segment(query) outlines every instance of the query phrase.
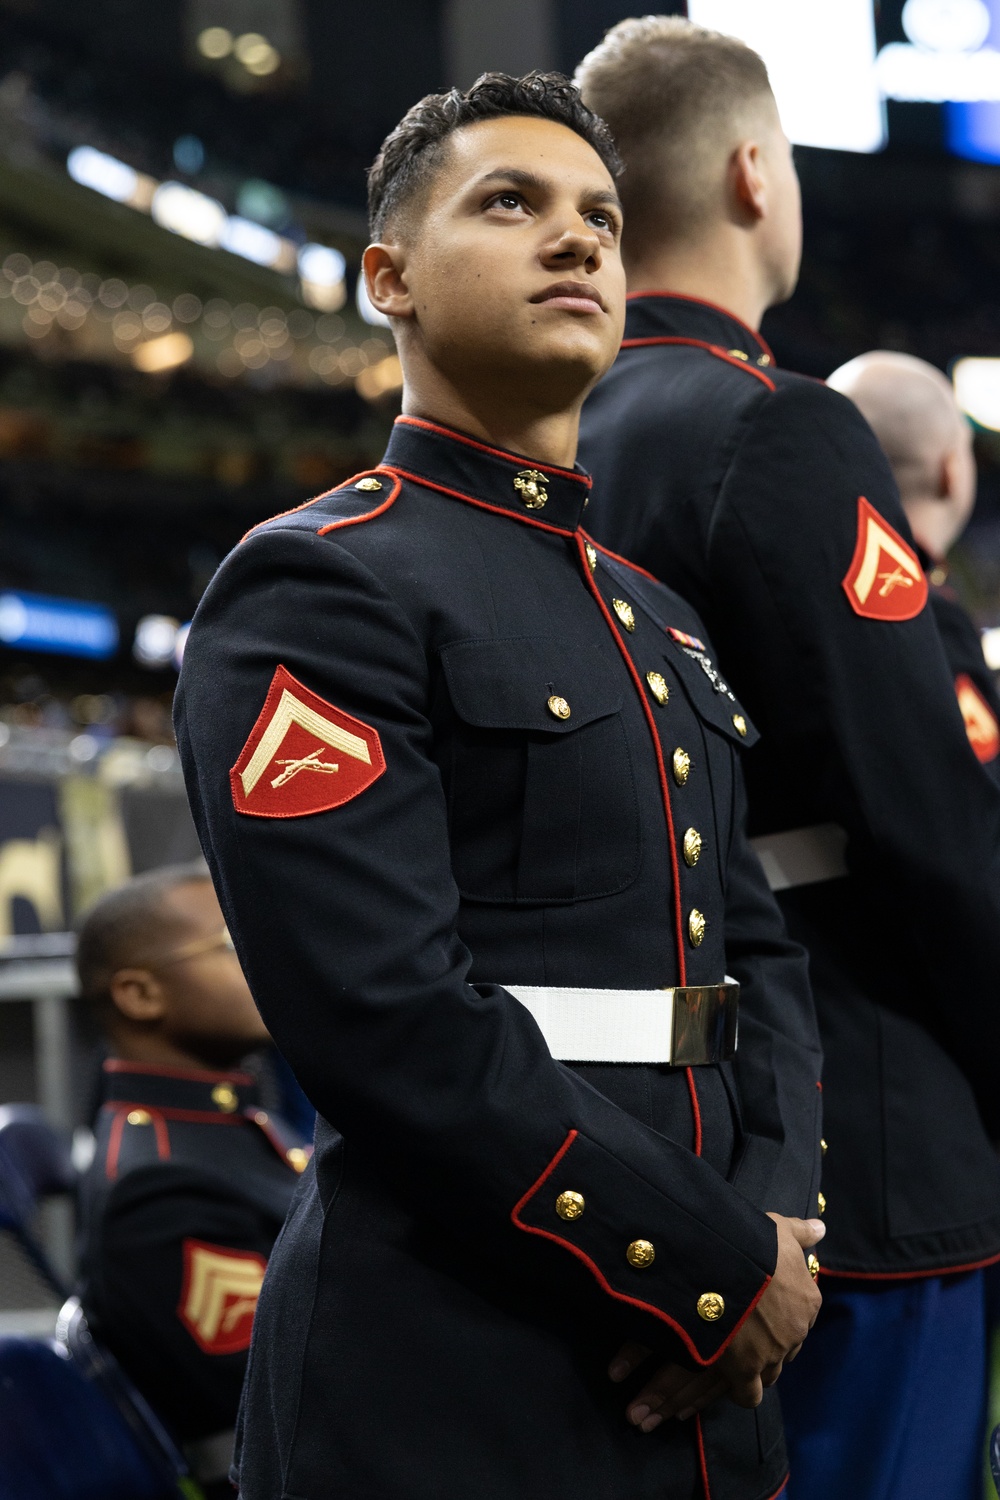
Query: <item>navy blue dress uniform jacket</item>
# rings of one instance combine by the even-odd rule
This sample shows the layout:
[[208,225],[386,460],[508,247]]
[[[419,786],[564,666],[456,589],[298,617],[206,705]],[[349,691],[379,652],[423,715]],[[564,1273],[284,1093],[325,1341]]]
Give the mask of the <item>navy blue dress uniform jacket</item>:
[[825,1193],[829,1206],[822,1267],[857,1276],[902,1275],[975,1265],[1000,1256],[1000,1171],[987,1135],[1000,1136],[1000,794],[969,745],[946,656],[930,610],[919,606],[927,590],[887,461],[854,404],[817,382],[776,369],[764,341],[725,311],[683,296],[641,295],[631,298],[622,353],[584,409],[580,455],[596,476],[590,518],[595,537],[625,552],[690,599],[701,614],[763,738],[746,762],[751,835],[834,826],[846,831],[848,876],[782,890],[779,899],[792,933],[807,945],[824,1046]]
[[96,1153],[81,1186],[81,1300],[93,1333],[109,1347],[161,1418],[180,1440],[200,1439],[235,1427],[254,1311],[266,1263],[309,1155],[300,1137],[283,1120],[260,1107],[255,1080],[240,1072],[189,1071],[112,1060],[104,1066],[104,1100],[96,1121]]
[[973,753],[995,779],[1000,783],[1000,700],[995,677],[985,660],[981,635],[948,580],[948,569],[944,563],[934,563],[918,546],[917,551],[928,575],[930,607],[938,629]]
[[[694,1368],[716,1360],[766,1287],[776,1260],[775,1228],[762,1210],[804,1213],[818,1186],[818,1050],[802,952],[789,942],[745,835],[738,756],[756,734],[713,667],[697,616],[674,594],[591,548],[580,528],[590,483],[583,473],[537,466],[417,419],[399,418],[382,466],[252,532],[224,563],[201,603],[185,655],[176,720],[189,794],[228,923],[257,1002],[319,1112],[316,1155],[270,1265],[256,1324],[244,1407],[241,1490],[244,1499],[511,1500],[512,1496],[690,1499],[706,1463],[714,1500],[763,1500],[781,1485],[785,1464],[776,1399],[752,1413],[721,1403],[701,1423],[671,1424],[647,1439],[624,1422],[628,1390],[608,1382],[606,1363],[629,1334]],[[554,1061],[531,1015],[502,984],[618,988],[721,981],[726,971],[742,982],[739,1101],[733,1066],[567,1065]],[[563,1193],[579,1193],[584,1211],[569,1222],[556,1208]],[[718,1319],[697,1311],[706,1291],[724,1300]],[[639,1266],[628,1255],[639,1239],[654,1247]]]

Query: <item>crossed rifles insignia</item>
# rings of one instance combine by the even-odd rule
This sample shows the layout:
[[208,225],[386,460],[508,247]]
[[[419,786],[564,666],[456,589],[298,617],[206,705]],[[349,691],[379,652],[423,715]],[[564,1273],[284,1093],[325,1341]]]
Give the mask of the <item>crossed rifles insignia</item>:
[[842,586],[853,610],[860,616],[883,621],[900,621],[910,619],[919,614],[927,598],[928,586],[923,569],[915,553],[871,504],[863,497],[858,498],[858,527],[854,556]]
[[348,802],[368,788],[386,769],[378,731],[317,696],[279,665],[271,681],[265,704],[229,777],[236,811],[262,817],[296,817],[325,811]]

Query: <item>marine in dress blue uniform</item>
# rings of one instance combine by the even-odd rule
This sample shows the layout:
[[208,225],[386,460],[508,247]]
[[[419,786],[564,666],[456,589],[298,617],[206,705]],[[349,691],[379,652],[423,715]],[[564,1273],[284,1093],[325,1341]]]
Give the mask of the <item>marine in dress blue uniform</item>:
[[310,1153],[304,1139],[278,1115],[262,1108],[255,1079],[243,1072],[172,1068],[113,1059],[104,1064],[103,1099],[96,1122],[96,1151],[81,1187],[81,1300],[93,1333],[106,1344],[178,1439],[188,1442],[230,1432],[235,1424],[254,1312],[266,1263]]
[[[719,669],[699,618],[676,594],[595,547],[582,529],[591,488],[585,473],[533,463],[422,419],[400,417],[378,468],[252,532],[222,566],[201,604],[187,647],[178,700],[177,731],[194,812],[240,958],[269,1027],[319,1110],[315,1157],[271,1261],[258,1310],[244,1408],[240,1493],[248,1500],[339,1494],[410,1500],[513,1496],[766,1500],[783,1486],[786,1464],[774,1390],[756,1411],[721,1403],[645,1438],[623,1421],[623,1389],[607,1382],[606,1363],[628,1336],[698,1369],[719,1358],[774,1270],[774,1229],[763,1208],[802,1214],[816,1201],[820,1118],[817,1045],[801,953],[788,940],[742,827],[741,757],[757,733]],[[558,1062],[530,1009],[533,992],[719,985],[729,973],[742,986],[737,1059],[689,1067]]]
[[[630,554],[693,599],[764,739],[747,764],[750,828],[769,867],[789,929],[808,949],[824,1044],[825,1159],[822,1191],[830,1204],[823,1274],[853,1287],[977,1267],[1000,1257],[1000,1180],[989,1133],[998,1134],[994,1060],[997,1054],[996,976],[1000,969],[1000,798],[968,741],[943,643],[925,603],[928,587],[883,453],[853,405],[818,383],[778,370],[765,342],[725,311],[690,298],[661,294],[631,298],[622,355],[584,410],[580,451],[595,473],[594,535]],[[821,1401],[815,1373],[824,1325],[822,1314],[812,1347],[784,1381],[784,1392],[802,1382],[800,1412],[810,1427],[858,1432],[852,1393],[840,1386]],[[924,1420],[919,1432],[950,1430],[969,1455],[969,1389],[975,1390],[977,1326],[975,1308],[967,1329],[972,1387],[956,1386],[946,1362],[938,1366],[936,1421]],[[809,1469],[812,1498],[865,1477],[819,1463]],[[876,1470],[889,1451],[884,1420],[866,1448]],[[865,1319],[868,1341],[885,1341],[889,1324]],[[831,1350],[825,1369],[831,1380],[842,1367]]]

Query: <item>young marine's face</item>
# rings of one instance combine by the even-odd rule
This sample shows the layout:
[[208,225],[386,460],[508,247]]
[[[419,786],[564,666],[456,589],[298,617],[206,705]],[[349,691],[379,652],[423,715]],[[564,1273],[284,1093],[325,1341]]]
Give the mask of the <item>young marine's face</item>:
[[500,393],[505,385],[525,394],[537,389],[540,399],[551,407],[576,399],[612,365],[624,328],[625,277],[620,254],[622,211],[613,180],[597,153],[577,134],[561,124],[532,117],[506,117],[463,127],[448,139],[445,158],[405,240],[403,278],[412,305],[403,311],[412,329],[400,331],[421,341],[426,358],[457,385],[477,384]]

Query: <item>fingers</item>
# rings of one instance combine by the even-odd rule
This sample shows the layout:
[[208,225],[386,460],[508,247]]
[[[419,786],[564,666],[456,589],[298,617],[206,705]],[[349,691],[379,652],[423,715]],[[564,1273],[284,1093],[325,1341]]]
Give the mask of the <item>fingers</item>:
[[737,1380],[732,1383],[729,1390],[730,1399],[737,1405],[750,1409],[754,1408],[760,1405],[763,1399],[763,1384],[760,1375],[741,1380]]
[[608,1374],[612,1381],[619,1382],[624,1380],[648,1357],[651,1351],[648,1347],[634,1341],[627,1341],[620,1348],[609,1365]]
[[825,1236],[826,1227],[821,1219],[811,1219],[803,1220],[789,1217],[786,1221],[797,1241],[804,1248],[809,1248],[817,1244]]
[[703,1371],[696,1374],[682,1366],[668,1364],[660,1367],[626,1409],[626,1418],[644,1432],[651,1432],[665,1420],[682,1415],[686,1418],[724,1393],[728,1383],[716,1370]]

